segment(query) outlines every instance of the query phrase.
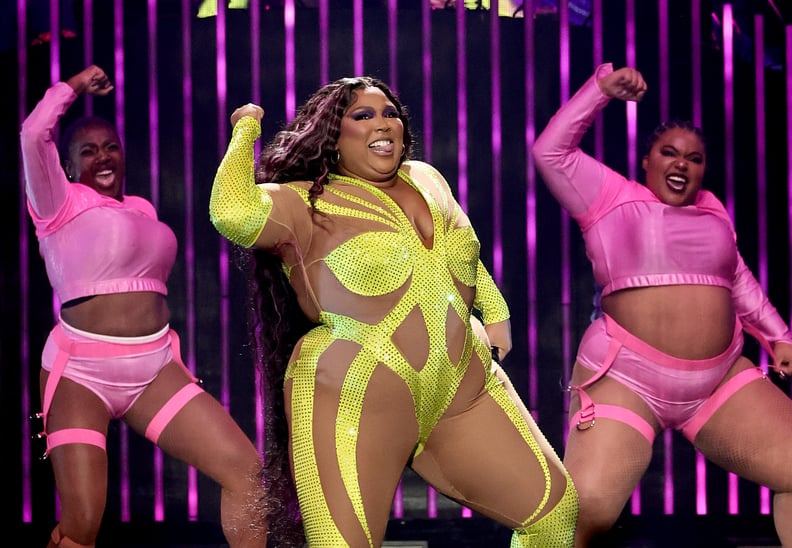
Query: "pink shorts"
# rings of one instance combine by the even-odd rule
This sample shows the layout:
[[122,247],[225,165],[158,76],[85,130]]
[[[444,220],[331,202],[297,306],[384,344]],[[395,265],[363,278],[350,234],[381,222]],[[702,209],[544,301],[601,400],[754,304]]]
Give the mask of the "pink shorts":
[[[626,331],[609,316],[605,315],[593,321],[586,331],[579,346],[577,361],[586,368],[599,373],[583,385],[572,388],[580,392],[582,407],[594,405],[583,389],[605,374],[629,388],[641,397],[651,409],[662,427],[682,430],[686,437],[692,439],[704,423],[724,400],[745,384],[764,375],[759,368],[738,374],[715,393],[715,390],[742,352],[743,338],[741,324],[736,322],[732,342],[724,352],[712,358],[701,360],[688,360],[674,357],[659,351]],[[654,432],[649,428],[637,428],[652,442]],[[583,420],[591,420],[584,411]],[[623,420],[633,426],[633,420]],[[614,406],[602,406],[611,410]],[[623,409],[622,414],[632,412]]]
[[[164,366],[173,360],[171,333],[167,326],[159,332],[150,336],[129,338],[100,336],[75,329],[61,321],[50,333],[42,353],[42,368],[51,372],[60,352],[70,352],[61,375],[89,389],[103,401],[112,418],[119,418],[125,414],[149,384],[153,381]],[[120,347],[118,352],[109,351],[113,346]]]
[[46,426],[52,400],[61,377],[66,377],[90,390],[102,400],[112,418],[121,418],[168,363],[175,361],[182,367],[192,381],[176,391],[154,416],[145,429],[145,437],[156,443],[165,428],[173,418],[190,400],[204,391],[197,384],[197,380],[181,361],[178,335],[167,326],[159,332],[149,336],[128,338],[103,336],[75,329],[61,320],[51,331],[42,354],[42,368],[50,373],[46,383],[40,416],[44,422],[44,429],[38,437],[46,437],[47,445],[45,456],[54,448],[60,445],[76,443],[93,445],[104,450],[106,441],[103,433],[89,429],[71,426],[51,433]]

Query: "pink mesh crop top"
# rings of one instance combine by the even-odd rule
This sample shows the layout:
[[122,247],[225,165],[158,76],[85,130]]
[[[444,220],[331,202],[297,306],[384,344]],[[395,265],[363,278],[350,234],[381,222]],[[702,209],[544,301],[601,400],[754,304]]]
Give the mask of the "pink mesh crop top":
[[627,179],[582,151],[579,146],[582,136],[610,99],[601,92],[597,80],[614,70],[609,63],[599,67],[594,75],[552,118],[535,143],[533,151],[537,167],[549,190],[580,226],[596,282],[603,288],[602,296],[622,289],[648,286],[690,284],[723,286],[730,289],[738,315],[747,328],[755,328],[770,342],[792,340],[786,324],[772,305],[739,254],[732,222],[721,202],[710,192],[701,189],[694,204],[683,208],[662,203],[645,185]]
[[77,96],[68,84],[61,82],[52,86],[21,126],[21,142],[28,206],[50,282],[62,303],[81,297],[122,292],[151,291],[167,295],[166,282],[174,263],[177,249],[176,237],[169,227],[158,220],[153,204],[140,197],[124,195],[122,202],[100,194],[85,185],[69,182],[60,164],[56,145],[53,141],[54,126]]

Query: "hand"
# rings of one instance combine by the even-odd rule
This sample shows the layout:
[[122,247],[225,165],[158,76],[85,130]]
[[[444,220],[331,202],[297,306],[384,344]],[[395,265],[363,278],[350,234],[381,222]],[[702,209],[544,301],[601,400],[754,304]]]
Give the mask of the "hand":
[[792,345],[778,341],[774,346],[773,350],[775,359],[772,368],[783,377],[792,377]]
[[598,84],[602,92],[609,97],[616,98],[626,101],[640,101],[643,97],[647,89],[647,85],[639,71],[628,67],[624,67],[609,74],[598,80]]
[[243,116],[249,116],[260,122],[264,115],[264,111],[262,107],[252,103],[249,103],[236,109],[231,115],[230,120],[233,127]]
[[67,82],[77,94],[86,93],[93,95],[103,96],[109,94],[114,88],[104,70],[95,65],[91,65],[71,78]]

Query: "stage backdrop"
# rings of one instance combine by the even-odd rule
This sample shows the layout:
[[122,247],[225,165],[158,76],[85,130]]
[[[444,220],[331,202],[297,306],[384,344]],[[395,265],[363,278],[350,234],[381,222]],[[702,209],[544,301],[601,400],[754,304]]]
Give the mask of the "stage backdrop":
[[[786,319],[790,310],[789,166],[792,33],[781,13],[719,2],[663,0],[528,2],[509,16],[445,3],[391,1],[252,2],[199,17],[199,3],[188,0],[5,2],[1,35],[4,102],[0,132],[2,151],[2,345],[0,349],[0,405],[3,409],[6,520],[50,524],[59,514],[49,463],[39,461],[44,444],[32,438],[42,425],[28,418],[39,410],[38,383],[39,354],[57,311],[26,211],[18,143],[18,126],[50,84],[95,63],[107,70],[116,87],[108,98],[80,98],[65,119],[92,112],[117,122],[127,151],[127,193],[149,197],[179,237],[179,256],[170,281],[171,323],[182,336],[184,360],[259,445],[263,446],[261,403],[245,333],[245,283],[233,263],[233,249],[215,232],[208,219],[208,199],[214,173],[230,135],[229,115],[237,106],[252,101],[264,106],[263,138],[271,137],[318,86],[339,77],[369,73],[390,83],[408,106],[417,140],[416,156],[435,164],[451,183],[477,229],[484,259],[511,306],[514,347],[504,366],[556,450],[562,454],[568,396],[565,390],[577,343],[593,312],[594,284],[578,230],[549,195],[534,170],[529,149],[550,116],[603,61],[641,69],[650,87],[641,105],[611,104],[582,142],[586,150],[638,180],[642,140],[663,118],[690,118],[706,131],[709,151],[707,187],[723,199],[736,224],[743,256]],[[151,444],[116,423],[109,434],[110,478],[108,521],[216,521],[219,510],[218,490],[211,481],[157,451]],[[709,466],[675,433],[658,438],[652,467],[625,511],[640,515],[769,514],[770,493]],[[394,502],[394,518],[468,517],[469,513],[408,475]],[[752,358],[766,363],[755,344],[748,346]]]

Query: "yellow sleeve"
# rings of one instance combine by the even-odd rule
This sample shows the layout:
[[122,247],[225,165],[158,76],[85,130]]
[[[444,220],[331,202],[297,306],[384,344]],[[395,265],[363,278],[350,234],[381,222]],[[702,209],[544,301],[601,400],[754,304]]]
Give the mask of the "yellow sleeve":
[[272,197],[255,183],[254,170],[254,143],[260,137],[261,129],[259,122],[249,116],[243,116],[234,126],[230,143],[216,173],[211,193],[209,208],[210,220],[220,234],[236,244],[246,247],[252,247],[261,233],[272,209]]
[[479,258],[477,270],[476,293],[473,306],[480,311],[484,325],[488,325],[506,320],[510,318],[510,314],[508,306],[503,296],[481,260]]

